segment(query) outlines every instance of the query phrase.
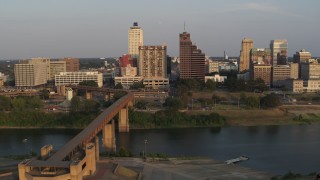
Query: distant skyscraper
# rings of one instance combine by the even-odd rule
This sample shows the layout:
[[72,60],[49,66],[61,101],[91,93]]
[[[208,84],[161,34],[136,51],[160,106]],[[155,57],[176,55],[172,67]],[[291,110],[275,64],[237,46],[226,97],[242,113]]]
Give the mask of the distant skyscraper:
[[239,72],[242,72],[250,69],[250,50],[254,47],[253,42],[253,40],[249,38],[244,38],[242,41],[242,45],[240,53],[239,68]]
[[192,44],[192,42],[190,38],[190,34],[186,32],[183,32],[180,36],[180,78],[184,79],[191,78],[195,78],[199,79],[204,80],[205,72],[205,54],[203,54],[201,50],[197,48],[197,46]]
[[139,46],[143,46],[144,44],[144,42],[143,31],[141,27],[139,27],[137,22],[134,22],[133,27],[130,27],[129,31],[128,32],[128,54],[132,55],[133,57],[137,57],[139,54]]
[[271,59],[272,59],[271,54],[271,50],[268,48],[252,48],[250,52],[250,75],[252,80],[256,80],[259,78],[263,80],[264,80],[265,84],[269,86],[271,83]]
[[280,65],[285,65],[287,64],[287,60],[288,44],[287,40],[283,39],[283,40],[278,39],[276,40],[272,40],[270,44],[270,48],[272,53],[272,64],[273,66]]

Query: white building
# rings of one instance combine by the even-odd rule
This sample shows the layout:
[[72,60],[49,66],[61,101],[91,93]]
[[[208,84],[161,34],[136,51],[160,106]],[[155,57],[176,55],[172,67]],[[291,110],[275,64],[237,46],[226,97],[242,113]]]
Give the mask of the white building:
[[169,87],[169,79],[167,78],[145,78],[143,81],[143,83],[145,87],[145,88],[158,89],[168,89]]
[[209,81],[209,79],[214,81],[215,82],[219,82],[223,83],[227,78],[227,76],[221,76],[217,74],[213,75],[215,76],[205,76],[205,81],[206,83],[208,79]]
[[50,77],[50,59],[46,58],[32,58],[34,59],[22,61],[21,63],[17,64],[14,65],[14,70],[16,87],[25,88],[29,88],[37,86],[46,84]]
[[57,75],[55,75],[55,84],[56,86],[69,85],[78,85],[80,82],[85,81],[92,81],[90,80],[97,82],[99,88],[103,86],[103,74],[96,71],[92,71],[94,72],[62,72]]
[[133,27],[130,27],[129,31],[128,32],[128,54],[132,55],[132,57],[137,57],[139,54],[139,46],[143,46],[144,44],[143,31],[141,27],[139,27],[137,22],[134,22]]

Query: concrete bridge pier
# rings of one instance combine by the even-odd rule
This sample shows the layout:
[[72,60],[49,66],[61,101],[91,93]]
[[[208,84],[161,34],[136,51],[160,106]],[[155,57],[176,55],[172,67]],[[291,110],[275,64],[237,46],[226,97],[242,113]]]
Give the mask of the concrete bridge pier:
[[99,159],[99,138],[97,135],[95,138],[95,158],[97,162]]
[[119,132],[129,132],[129,126],[128,111],[128,105],[126,106],[119,111]]
[[110,152],[114,152],[116,151],[115,134],[114,120],[112,120],[110,124],[106,124],[103,129],[103,143],[104,147],[106,150],[106,151]]

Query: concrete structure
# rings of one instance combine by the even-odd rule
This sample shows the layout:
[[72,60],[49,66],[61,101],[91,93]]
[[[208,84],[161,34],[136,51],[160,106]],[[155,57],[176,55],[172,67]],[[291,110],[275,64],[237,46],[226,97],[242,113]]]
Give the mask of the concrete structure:
[[21,88],[30,88],[46,84],[50,77],[50,59],[44,58],[32,58],[34,59],[22,61],[21,63],[17,64],[14,65],[14,70],[16,87]]
[[251,79],[253,80],[262,79],[264,81],[267,86],[269,86],[271,85],[271,81],[272,67],[271,65],[255,64],[254,64],[252,69],[251,72]]
[[170,85],[169,84],[169,79],[167,78],[145,78],[143,79],[143,83],[145,87],[145,88],[158,89],[169,89]]
[[163,46],[140,46],[139,48],[139,52],[138,69],[139,73],[138,74],[144,78],[166,78],[167,76],[167,48],[164,44]]
[[242,41],[242,44],[240,54],[239,67],[239,71],[240,73],[244,71],[249,71],[250,67],[250,52],[253,47],[254,47],[253,43],[253,39],[248,38],[244,38]]
[[215,82],[223,83],[227,78],[227,76],[221,76],[217,74],[213,75],[215,76],[205,76],[205,81],[206,83],[208,79],[209,81],[209,79],[214,81]]
[[57,75],[55,75],[55,86],[70,85],[78,85],[80,82],[85,81],[89,81],[91,80],[97,82],[99,88],[103,86],[103,74],[96,71],[91,71],[93,72],[62,72]]
[[133,77],[129,76],[125,76],[127,77],[115,77],[114,79],[115,85],[119,83],[122,84],[123,88],[125,89],[129,89],[131,85],[135,82],[140,82],[144,79],[142,77],[138,76]]
[[207,64],[207,69],[206,69],[207,71],[205,72],[210,73],[216,72],[219,73],[219,61],[215,60],[208,59]]
[[139,54],[139,46],[143,46],[144,44],[144,38],[143,31],[141,27],[139,27],[137,22],[134,22],[132,28],[131,26],[128,32],[128,54],[132,55],[132,57],[137,57]]
[[193,45],[190,37],[190,33],[184,32],[180,35],[180,78],[183,79],[194,78],[204,80],[205,72],[205,56],[200,49],[198,49],[196,45]]
[[119,66],[122,67],[127,67],[129,65],[133,66],[133,59],[131,55],[129,54],[123,54],[125,55],[121,55],[123,56],[119,58]]
[[312,54],[309,52],[308,52],[304,49],[303,49],[298,52],[297,50],[296,54],[293,55],[293,62],[296,63],[306,63],[307,61],[308,60],[312,58]]
[[283,39],[278,39],[276,40],[272,40],[270,43],[270,47],[272,55],[272,66],[275,67],[277,65],[285,65],[287,64],[288,50],[288,44],[287,40]]
[[54,80],[55,76],[56,75],[57,75],[61,72],[66,72],[66,61],[50,61],[50,80]]
[[320,63],[318,63],[318,61],[314,59],[310,59],[300,64],[301,68],[301,79],[305,80],[310,79],[320,79]]
[[41,153],[44,160],[39,160],[35,159],[22,161],[18,166],[19,176],[20,180],[44,179],[45,180],[60,179],[81,180],[83,177],[94,174],[96,170],[96,160],[98,159],[99,149],[99,141],[97,135],[99,132],[103,131],[103,143],[106,149],[114,151],[115,147],[114,125],[113,118],[119,113],[119,132],[129,132],[128,106],[133,106],[133,93],[127,92],[129,93],[121,98],[105,110],[82,131],[66,144],[58,151],[51,155],[50,153],[52,149],[44,147],[42,153]]
[[222,61],[220,62],[219,63],[219,72],[224,71],[238,71],[238,67],[237,63],[232,62],[228,61]]
[[311,93],[319,93],[320,91],[320,79],[311,79],[307,80],[297,79],[288,79],[290,80],[286,80],[286,87],[287,87],[289,91],[296,93],[308,92]]
[[7,82],[9,76],[4,74],[5,73],[1,73],[0,71],[0,87],[4,86],[4,83]]
[[273,66],[273,70],[272,83],[274,87],[284,86],[285,84],[285,80],[290,79],[298,79],[299,77],[299,64],[295,63],[293,63],[291,64],[285,65],[281,65]]
[[76,72],[80,70],[80,64],[79,59],[70,57],[68,57],[66,58],[60,59],[60,61],[62,61],[66,62],[66,72]]

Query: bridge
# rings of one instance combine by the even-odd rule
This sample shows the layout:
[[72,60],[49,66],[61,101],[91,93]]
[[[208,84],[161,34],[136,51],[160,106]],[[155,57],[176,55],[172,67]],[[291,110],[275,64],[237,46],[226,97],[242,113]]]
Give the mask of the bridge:
[[[103,138],[103,146],[109,151],[114,152],[116,147],[115,142],[115,124],[113,118],[119,114],[118,127],[119,125],[119,132],[129,132],[128,108],[133,105],[134,97],[133,93],[127,91],[127,94],[118,100],[105,110],[96,118],[83,130],[66,144],[61,149],[54,153],[52,145],[47,145],[41,148],[41,159],[37,159],[25,160],[18,165],[19,175],[19,180],[54,179],[63,179],[78,180],[83,178],[84,176],[91,175],[96,171],[96,161],[99,160],[99,140],[97,136],[102,130]],[[103,92],[116,92],[115,90],[103,89],[99,89]],[[98,90],[94,87],[86,89],[91,91]]]

